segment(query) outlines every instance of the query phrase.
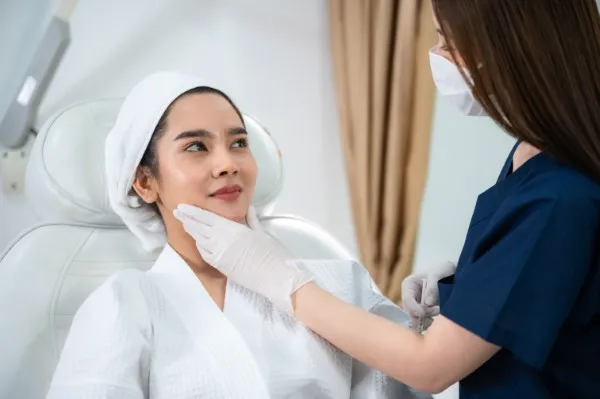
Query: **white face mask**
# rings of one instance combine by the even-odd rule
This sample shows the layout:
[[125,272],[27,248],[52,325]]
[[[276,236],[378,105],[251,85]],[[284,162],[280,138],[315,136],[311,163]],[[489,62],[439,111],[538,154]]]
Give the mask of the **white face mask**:
[[[452,103],[464,114],[470,116],[487,116],[486,112],[478,101],[474,98],[470,88],[463,78],[458,68],[455,64],[443,57],[431,51],[430,52],[430,64],[434,81],[441,96],[447,99]],[[469,72],[465,73],[469,78]]]

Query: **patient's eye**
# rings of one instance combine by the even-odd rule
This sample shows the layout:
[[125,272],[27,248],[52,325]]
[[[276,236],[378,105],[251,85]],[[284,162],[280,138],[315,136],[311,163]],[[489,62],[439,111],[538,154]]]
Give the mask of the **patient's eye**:
[[207,149],[203,142],[194,142],[185,148],[185,151],[194,152],[203,151],[207,151]]
[[236,140],[232,145],[233,148],[244,148],[248,147],[248,143],[247,139],[243,138],[243,139]]

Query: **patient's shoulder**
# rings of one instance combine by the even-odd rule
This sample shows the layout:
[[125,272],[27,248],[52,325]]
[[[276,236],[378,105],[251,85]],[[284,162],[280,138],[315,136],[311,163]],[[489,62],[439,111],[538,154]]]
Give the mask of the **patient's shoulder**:
[[89,317],[94,314],[96,318],[132,317],[132,319],[146,317],[146,293],[148,289],[147,277],[144,272],[136,270],[123,270],[111,276],[88,296],[75,315],[75,319]]
[[133,269],[126,269],[118,272],[112,275],[90,295],[90,298],[100,297],[106,299],[111,298],[114,300],[122,302],[134,299],[140,295],[143,291],[146,280],[146,273]]

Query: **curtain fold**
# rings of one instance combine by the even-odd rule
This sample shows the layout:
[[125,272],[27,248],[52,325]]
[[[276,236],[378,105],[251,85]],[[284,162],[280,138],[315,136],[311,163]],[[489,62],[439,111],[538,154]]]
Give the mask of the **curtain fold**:
[[401,281],[411,272],[421,203],[427,170],[429,142],[435,92],[428,61],[428,49],[435,44],[436,36],[431,17],[431,7],[428,0],[329,0],[329,11],[331,46],[342,142],[350,191],[352,211],[361,259],[382,291],[392,300],[399,302]]

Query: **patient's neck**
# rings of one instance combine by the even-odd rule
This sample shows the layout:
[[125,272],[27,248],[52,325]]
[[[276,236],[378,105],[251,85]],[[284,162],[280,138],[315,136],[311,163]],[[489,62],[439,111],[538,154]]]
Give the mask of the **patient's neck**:
[[202,277],[218,279],[225,279],[226,277],[219,271],[208,264],[201,256],[196,247],[194,240],[174,240],[168,239],[169,244],[186,262],[198,277]]
[[198,277],[205,282],[205,279],[226,280],[226,277],[216,269],[211,266],[203,259],[198,250],[194,239],[186,232],[178,221],[174,223],[165,222],[167,234],[168,243],[186,262]]
[[181,256],[191,269],[201,283],[208,294],[222,311],[225,305],[225,298],[227,283],[227,277],[207,263],[201,256],[196,246],[195,240],[185,231],[181,223],[172,217],[163,219],[166,228],[168,244]]

